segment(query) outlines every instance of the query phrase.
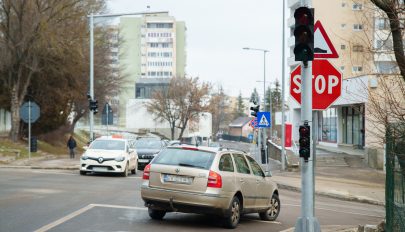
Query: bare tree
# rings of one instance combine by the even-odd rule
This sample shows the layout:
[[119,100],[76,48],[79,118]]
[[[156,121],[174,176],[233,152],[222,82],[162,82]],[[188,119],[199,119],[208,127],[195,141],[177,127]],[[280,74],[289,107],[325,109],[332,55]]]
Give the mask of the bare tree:
[[[33,1],[17,0],[4,0],[0,2],[0,80],[4,89],[8,91],[10,95],[10,108],[12,120],[12,127],[10,133],[10,137],[14,142],[19,138],[20,124],[19,108],[25,97],[33,78],[39,76],[45,72],[59,73],[59,75],[67,75],[67,67],[74,63],[78,64],[82,59],[71,60],[65,59],[64,54],[68,55],[73,53],[80,54],[80,46],[75,46],[75,40],[68,39],[75,31],[76,21],[84,20],[88,12],[92,10],[100,10],[103,6],[103,0],[84,1],[76,0],[37,0]],[[63,66],[54,64],[63,64]]]
[[398,0],[371,0],[371,2],[385,13],[388,18],[390,27],[391,37],[392,35],[393,47],[395,58],[397,63],[403,80],[405,80],[405,59],[403,39],[404,39],[405,13],[405,8],[404,1]]
[[155,116],[155,119],[159,119],[162,121],[166,121],[169,123],[171,130],[171,137],[174,138],[175,128],[180,129],[179,138],[181,138],[190,120],[197,120],[200,113],[207,111],[208,102],[207,98],[209,89],[209,84],[205,83],[200,84],[198,78],[176,77],[171,79],[169,86],[166,90],[160,91],[155,91],[152,97],[152,101],[146,104],[147,110]]
[[221,129],[221,125],[227,125],[231,120],[231,110],[228,103],[229,100],[222,87],[223,86],[220,86],[218,91],[211,94],[211,98],[210,96],[208,111],[212,114],[212,127],[213,135],[216,135],[219,131]]

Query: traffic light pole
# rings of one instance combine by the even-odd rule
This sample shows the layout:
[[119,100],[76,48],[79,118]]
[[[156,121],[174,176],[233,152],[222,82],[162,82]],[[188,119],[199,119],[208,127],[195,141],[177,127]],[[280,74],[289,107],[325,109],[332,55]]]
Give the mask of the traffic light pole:
[[[93,101],[94,99],[94,18],[92,13],[89,18],[90,18],[89,28],[90,30],[90,79],[89,88],[90,100]],[[93,128],[94,124],[94,114],[92,110],[91,109],[89,113],[90,129],[89,127],[90,133],[90,141],[94,140]]]
[[[311,143],[310,156],[306,162],[304,158],[300,158],[301,170],[301,215],[298,219],[296,223],[295,230],[297,232],[316,232],[320,231],[320,227],[319,223],[317,219],[314,215],[314,187],[313,154],[312,143],[313,145],[313,141],[311,138]],[[312,120],[312,62],[308,61],[307,67],[302,66],[301,80],[302,86],[301,101],[301,118],[302,124],[307,123],[313,131]]]

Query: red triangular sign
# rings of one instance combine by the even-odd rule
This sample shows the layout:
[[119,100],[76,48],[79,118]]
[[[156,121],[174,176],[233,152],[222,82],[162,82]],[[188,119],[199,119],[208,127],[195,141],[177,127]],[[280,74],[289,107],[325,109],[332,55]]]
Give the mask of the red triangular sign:
[[315,23],[314,28],[314,58],[339,58],[338,54],[326,32],[322,25],[320,21],[319,20]]

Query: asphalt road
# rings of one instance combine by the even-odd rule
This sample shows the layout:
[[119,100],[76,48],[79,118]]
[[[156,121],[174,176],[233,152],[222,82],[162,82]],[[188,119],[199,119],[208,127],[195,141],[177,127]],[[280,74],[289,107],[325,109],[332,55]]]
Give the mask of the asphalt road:
[[[176,213],[167,214],[163,221],[155,221],[150,219],[140,197],[141,172],[126,178],[112,175],[95,175],[81,176],[75,171],[42,170],[20,169],[5,169],[0,169],[0,231],[4,232],[47,231],[61,231],[65,232],[80,231],[154,231],[164,230],[166,232],[177,231],[223,231],[220,220],[215,217],[190,214]],[[379,206],[343,201],[320,197],[316,197],[316,215],[322,225],[344,225],[377,224],[384,216],[384,208]],[[243,217],[238,228],[233,231],[280,231],[293,227],[300,212],[300,193],[281,190],[280,195],[282,208],[278,220],[274,222],[261,222],[257,214],[247,215]]]

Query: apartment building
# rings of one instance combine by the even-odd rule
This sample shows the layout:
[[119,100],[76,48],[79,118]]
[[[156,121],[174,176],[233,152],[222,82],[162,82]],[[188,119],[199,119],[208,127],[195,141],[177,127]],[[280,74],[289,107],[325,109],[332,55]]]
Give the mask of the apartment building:
[[167,79],[177,76],[184,76],[186,63],[185,40],[186,27],[184,22],[178,21],[167,13],[151,14],[153,13],[137,17],[121,17],[119,25],[120,36],[119,59],[119,67],[121,74],[125,76],[126,82],[122,87],[119,98],[120,104],[120,113],[119,126],[125,127],[126,121],[126,110],[129,99],[149,99],[154,88],[159,88],[169,85]]
[[[340,58],[328,60],[343,74],[342,95],[329,109],[317,112],[313,124],[318,136],[318,143],[332,147],[344,146],[363,150],[366,155],[366,161],[370,158],[369,165],[375,167],[382,168],[383,162],[383,151],[382,144],[373,143],[366,137],[375,137],[370,131],[372,125],[366,120],[370,116],[368,111],[369,89],[377,88],[378,84],[375,73],[394,73],[397,65],[391,59],[387,60],[386,53],[376,48],[384,46],[375,38],[378,33],[376,27],[386,30],[386,21],[376,18],[376,9],[370,1],[362,0],[330,0],[326,1],[318,0],[313,0],[311,6],[315,8],[315,21],[320,20]],[[288,0],[288,6],[292,15],[288,20],[288,26],[290,30],[290,36],[288,40],[288,45],[290,49],[290,56],[287,61],[291,72],[299,63],[294,61],[294,38],[293,33],[295,20],[293,16],[296,8],[300,7],[301,1],[297,0]],[[291,98],[289,100],[291,122],[293,126],[293,140],[298,140],[298,128],[301,123],[300,105]]]

